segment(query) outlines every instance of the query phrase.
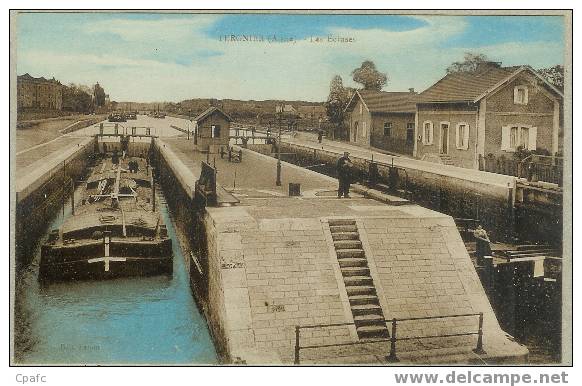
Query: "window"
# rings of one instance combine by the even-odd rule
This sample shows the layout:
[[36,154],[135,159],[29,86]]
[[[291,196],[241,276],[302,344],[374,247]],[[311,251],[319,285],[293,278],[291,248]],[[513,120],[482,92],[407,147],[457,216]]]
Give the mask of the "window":
[[360,102],[359,106],[359,110],[361,116],[363,113],[363,106]]
[[463,122],[461,122],[457,124],[456,131],[456,148],[460,150],[468,150],[469,134],[470,127],[467,123]]
[[212,125],[211,128],[211,138],[220,138],[220,125]]
[[537,127],[533,127],[528,125],[521,125],[510,125],[502,127],[501,150],[509,152],[514,152],[520,146],[528,150],[535,150],[537,147]]
[[527,149],[529,145],[529,128],[527,127],[522,127],[520,128],[519,141],[519,146],[521,146],[525,149]]
[[516,149],[518,141],[518,127],[515,126],[510,128],[510,139],[509,144],[510,148],[515,149]]
[[389,137],[391,136],[392,124],[392,122],[385,122],[384,125],[384,136]]
[[423,127],[422,140],[424,145],[432,145],[433,143],[433,123],[430,121],[426,121],[423,123]]
[[517,104],[522,104],[524,105],[528,103],[528,90],[527,86],[516,86],[514,89],[514,103]]

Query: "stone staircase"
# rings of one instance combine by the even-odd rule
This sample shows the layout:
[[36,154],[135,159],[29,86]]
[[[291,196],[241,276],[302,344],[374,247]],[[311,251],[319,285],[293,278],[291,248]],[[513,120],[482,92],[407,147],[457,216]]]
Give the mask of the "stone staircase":
[[342,274],[357,332],[359,339],[368,339],[389,338],[384,316],[370,271],[355,220],[347,219],[329,219],[329,225],[337,257]]
[[450,165],[454,166],[454,162],[451,156],[447,154],[439,154],[439,158],[441,159],[442,163],[446,165]]

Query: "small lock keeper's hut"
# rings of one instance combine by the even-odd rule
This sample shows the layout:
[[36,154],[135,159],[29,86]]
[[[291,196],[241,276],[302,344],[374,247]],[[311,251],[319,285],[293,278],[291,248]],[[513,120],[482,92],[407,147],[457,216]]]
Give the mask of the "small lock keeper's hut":
[[230,127],[232,120],[230,116],[220,109],[216,107],[210,107],[195,118],[195,127],[194,144],[196,149],[202,151],[218,152],[220,148],[228,146],[230,137]]

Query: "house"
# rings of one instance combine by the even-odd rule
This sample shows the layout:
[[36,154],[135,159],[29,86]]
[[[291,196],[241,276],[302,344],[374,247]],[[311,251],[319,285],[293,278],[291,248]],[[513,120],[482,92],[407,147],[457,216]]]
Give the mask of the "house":
[[228,146],[230,139],[230,125],[232,121],[231,117],[217,107],[210,107],[193,119],[195,129],[194,142],[195,146],[198,150],[205,151],[216,152],[223,146]]
[[320,105],[302,105],[297,108],[298,115],[301,119],[310,120],[317,122],[321,119],[325,119],[326,115],[326,111],[324,106]]
[[362,90],[355,91],[345,109],[348,119],[349,141],[356,144],[373,147],[401,154],[412,155],[414,150],[416,101],[417,94],[412,88],[407,92],[389,92]]
[[419,95],[417,103],[417,143],[415,156],[419,158],[467,168],[478,168],[480,157],[511,157],[520,146],[529,150],[546,151],[551,154],[557,153],[560,146],[559,141],[563,101],[563,94],[529,66],[502,67],[500,63],[486,62],[479,65],[475,71],[448,74]]
[[281,113],[289,115],[297,115],[297,111],[293,105],[289,104],[284,104],[286,105],[277,105],[276,108],[276,113]]
[[17,77],[17,106],[19,111],[35,110],[39,111],[62,110],[62,84],[53,78],[49,80],[42,77],[36,78],[27,73]]

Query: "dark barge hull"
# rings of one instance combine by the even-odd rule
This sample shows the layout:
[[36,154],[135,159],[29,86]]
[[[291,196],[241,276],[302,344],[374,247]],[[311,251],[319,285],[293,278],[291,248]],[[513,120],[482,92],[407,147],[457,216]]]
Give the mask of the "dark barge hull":
[[103,248],[101,243],[88,244],[78,248],[60,247],[45,245],[42,248],[39,276],[39,281],[58,281],[95,279],[97,280],[136,276],[172,275],[173,271],[173,258],[171,240],[166,239],[155,242],[144,243],[121,243],[111,242],[111,252],[126,252],[127,254],[112,253],[106,269],[106,259],[102,253],[94,253]]

